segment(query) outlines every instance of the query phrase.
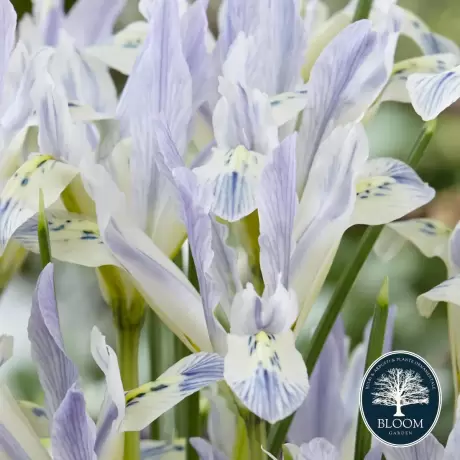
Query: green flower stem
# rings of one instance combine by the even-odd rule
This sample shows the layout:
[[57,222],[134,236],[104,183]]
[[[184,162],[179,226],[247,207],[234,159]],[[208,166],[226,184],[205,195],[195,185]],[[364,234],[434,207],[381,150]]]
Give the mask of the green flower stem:
[[368,19],[369,17],[372,6],[373,0],[359,0],[358,4],[355,11],[352,21],[353,22],[364,19]]
[[[388,278],[385,278],[375,306],[365,363],[364,371],[365,373],[375,360],[379,358],[382,354],[386,326],[388,315],[388,308],[389,304],[388,297]],[[355,445],[355,460],[363,460],[371,447],[372,436],[370,432],[367,428],[361,415],[359,414]]]
[[[118,338],[118,355],[121,377],[123,383],[123,387],[125,391],[135,388],[139,386],[138,357],[139,343],[142,326],[142,322],[141,324],[124,327],[126,326],[121,326],[117,328]],[[140,460],[140,432],[126,432],[124,436],[124,460]]]
[[[198,437],[201,435],[200,414],[200,392],[198,391],[185,399],[179,406],[176,411],[177,419],[177,427],[178,425],[180,435],[186,439],[186,460],[199,460],[199,457],[195,450],[189,442],[189,439],[193,437]],[[198,277],[191,249],[189,248],[188,273],[188,278],[195,288],[199,291],[199,286]],[[177,351],[179,359],[189,355],[191,353],[186,346],[181,342],[177,344]]]
[[252,460],[263,460],[265,457],[265,453],[262,451],[261,446],[266,446],[266,423],[257,416],[251,413],[249,413],[246,419],[246,424],[249,442],[249,458]]
[[[149,347],[149,355],[151,379],[154,380],[159,377],[164,370],[162,356],[162,332],[163,326],[161,321],[152,309],[148,308],[146,316],[147,320],[148,339]],[[151,424],[151,438],[154,440],[161,440],[161,425],[162,417],[160,417]]]
[[44,199],[42,190],[40,188],[39,195],[39,204],[38,227],[38,235],[39,249],[42,266],[44,268],[51,260],[51,251],[49,235],[48,223],[45,212],[44,203]]
[[[340,278],[335,288],[334,292],[316,329],[310,342],[307,346],[298,347],[305,361],[309,375],[311,375],[320,353],[329,334],[359,273],[383,228],[383,226],[376,226],[374,227],[368,227],[361,239],[356,255]],[[423,128],[416,141],[408,157],[408,164],[413,167],[416,167],[422,158],[431,139],[434,133],[436,125],[436,119],[424,124]],[[273,426],[270,431],[268,444],[270,452],[275,456],[279,454],[283,442],[284,442],[294,415],[292,415]]]

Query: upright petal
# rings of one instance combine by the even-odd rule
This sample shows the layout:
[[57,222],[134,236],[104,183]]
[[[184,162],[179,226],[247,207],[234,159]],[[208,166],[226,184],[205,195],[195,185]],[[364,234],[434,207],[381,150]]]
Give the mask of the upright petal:
[[[7,449],[16,449],[19,445],[22,450],[16,451],[13,450],[14,454],[22,455],[21,460],[31,459],[44,460],[50,460],[50,457],[40,442],[40,440],[27,420],[7,386],[3,385],[0,388],[0,453],[2,448],[8,454],[12,452]],[[13,454],[12,458],[16,458]]]
[[296,292],[301,310],[295,329],[299,331],[321,287],[329,270],[334,255],[344,231],[349,225],[356,198],[356,178],[368,155],[367,138],[361,125],[337,127],[328,138],[322,143],[311,169],[311,173],[302,199],[299,205],[294,230],[296,244],[291,263],[291,286]]
[[208,31],[208,21],[206,11],[209,0],[199,0],[188,7],[181,19],[181,31],[183,51],[192,79],[192,114],[207,100],[208,94],[210,90],[211,76],[211,56],[208,52],[206,42]]
[[84,169],[84,175],[88,182],[91,195],[96,203],[100,233],[103,240],[110,249],[120,265],[131,275],[137,287],[144,296],[146,300],[173,332],[179,336],[191,349],[212,350],[207,330],[200,296],[193,287],[184,274],[142,231],[133,224],[133,220],[128,210],[125,198],[102,167],[97,165],[86,165]]
[[260,175],[266,159],[278,143],[277,128],[272,117],[269,98],[257,90],[247,90],[240,85],[221,80],[220,90],[222,95],[213,114],[213,123],[217,146],[209,162],[203,166],[194,169],[201,183],[212,185],[214,192],[214,199],[212,210],[217,216],[229,221],[236,221],[249,214],[256,208],[256,200]]
[[436,74],[424,73],[409,75],[407,82],[407,87],[411,101],[415,111],[419,114],[424,121],[432,120],[436,117],[460,98],[460,65],[450,70]]
[[225,353],[226,346],[225,333],[214,316],[214,311],[220,299],[220,294],[217,288],[212,271],[214,255],[212,248],[212,221],[209,212],[213,193],[208,189],[204,189],[199,186],[193,172],[185,168],[180,168],[173,171],[181,199],[183,220],[186,226],[189,243],[196,268],[205,317],[210,339],[215,351],[221,353]]
[[342,338],[341,343],[337,341],[334,333],[337,328],[335,325],[324,346],[310,378],[310,388],[305,400],[297,411],[289,432],[288,439],[298,445],[311,441],[315,438],[323,438],[336,446],[340,446],[346,431],[346,408],[341,396],[343,377],[344,379],[343,368],[340,357],[345,347],[345,337]]
[[274,291],[270,296],[265,293],[262,298],[258,296],[252,284],[248,283],[245,289],[237,293],[233,301],[231,309],[230,324],[232,333],[240,335],[254,335],[261,331],[276,334],[290,329],[296,318],[298,313],[298,308],[297,299],[295,293],[286,289],[278,278],[278,282]]
[[64,26],[68,33],[74,38],[76,43],[81,47],[94,44],[105,41],[111,36],[116,20],[125,6],[126,0],[100,0],[96,1],[90,0],[78,0],[70,10],[65,19]]
[[50,420],[66,396],[67,392],[78,379],[78,373],[77,369],[65,352],[60,327],[53,280],[54,273],[53,264],[48,264],[40,275],[34,295],[28,330],[31,347],[32,356],[37,365],[40,382],[45,394],[46,407]]
[[5,76],[13,47],[15,42],[15,34],[17,17],[15,9],[9,0],[1,0],[0,5],[0,26],[1,34],[0,57],[0,96],[2,95]]
[[53,457],[69,460],[98,460],[94,451],[94,446],[96,438],[96,428],[93,422],[86,412],[86,405],[83,393],[73,385],[68,391],[64,399],[54,415],[52,431],[51,436]]
[[46,46],[54,47],[58,44],[60,36],[60,31],[64,14],[64,2],[61,0],[53,0],[49,1],[43,0],[38,0],[33,2],[33,15],[37,20],[39,28],[40,28],[42,44]]
[[225,369],[224,374],[226,382],[245,406],[255,414],[270,423],[274,423],[292,414],[301,405],[307,394],[309,386],[307,372],[302,356],[296,349],[294,335],[290,329],[278,334],[260,332],[255,335],[244,336],[228,334],[228,352],[225,358]]
[[336,125],[358,121],[380,92],[390,76],[397,34],[396,30],[374,31],[370,21],[362,20],[350,25],[337,35],[321,54],[313,67],[308,85],[307,102],[299,135],[299,144],[297,166],[297,189],[299,194],[303,193],[310,170],[320,144]]
[[382,449],[386,459],[389,460],[415,460],[413,459],[422,460],[445,460],[444,453],[444,448],[440,442],[430,433],[424,440],[410,447],[394,447],[386,445],[382,445]]
[[13,353],[13,337],[8,335],[2,334],[4,335],[0,335],[0,367],[7,361],[10,359]]
[[434,198],[435,192],[430,186],[421,180],[414,170],[399,160],[388,158],[376,158],[368,161],[361,170],[356,182],[357,198],[352,218],[352,224],[382,225],[398,219],[429,202]]
[[189,70],[182,49],[178,6],[176,0],[159,0],[151,4],[148,35],[121,97],[117,113],[123,124],[128,127],[133,138],[134,148],[131,160],[132,190],[133,203],[142,228],[152,230],[160,220],[161,194],[170,193],[164,191],[165,181],[157,169],[155,157],[159,154],[153,124],[156,117],[162,115],[171,133],[172,138],[179,151],[183,154],[187,145],[188,127],[191,115],[192,93],[192,83]]
[[284,287],[289,288],[289,271],[292,249],[293,229],[297,206],[297,197],[295,188],[296,172],[296,135],[291,135],[282,142],[278,148],[274,150],[272,160],[264,169],[261,176],[260,190],[258,201],[260,232],[259,242],[260,246],[260,261],[266,292],[270,295],[275,292],[280,274]]
[[223,379],[223,373],[224,367],[223,358],[214,353],[197,353],[184,358],[171,367],[156,380],[126,393],[126,414],[122,426],[123,431],[138,431],[144,428],[161,415],[188,396],[213,383]]
[[120,425],[125,413],[125,401],[123,385],[121,379],[117,356],[111,347],[106,344],[105,339],[97,327],[93,327],[91,334],[91,351],[93,358],[104,374],[106,383],[106,388],[104,401],[99,414],[97,422],[97,434],[94,449],[98,456],[103,448],[105,443],[109,440],[114,431],[119,429]]
[[33,89],[32,97],[37,111],[39,135],[38,142],[41,154],[50,154],[71,164],[78,166],[83,156],[91,151],[90,145],[87,138],[86,127],[82,124],[76,124],[72,121],[67,99],[64,90],[59,84],[54,82],[50,74],[46,73],[38,77]]

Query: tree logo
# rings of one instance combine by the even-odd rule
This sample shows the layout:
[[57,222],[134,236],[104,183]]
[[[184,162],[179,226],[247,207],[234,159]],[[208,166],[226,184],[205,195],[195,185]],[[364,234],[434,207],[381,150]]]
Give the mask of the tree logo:
[[421,441],[432,431],[438,419],[441,406],[441,393],[439,381],[433,369],[424,359],[414,353],[403,351],[395,351],[382,356],[369,367],[362,381],[360,397],[360,409],[363,419],[371,433],[384,443],[397,447],[409,446]]

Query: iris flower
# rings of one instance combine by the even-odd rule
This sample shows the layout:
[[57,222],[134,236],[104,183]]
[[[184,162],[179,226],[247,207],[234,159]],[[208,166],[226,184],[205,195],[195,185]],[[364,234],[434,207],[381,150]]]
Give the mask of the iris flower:
[[[58,313],[54,290],[53,265],[49,264],[42,272],[38,281],[33,300],[28,330],[33,359],[37,366],[39,379],[45,396],[45,408],[30,403],[15,400],[5,382],[0,382],[0,455],[5,454],[13,460],[32,459],[78,460],[113,459],[119,458],[117,453],[123,440],[119,435],[125,411],[125,397],[119,372],[117,356],[106,343],[104,337],[95,326],[91,334],[91,352],[95,361],[105,376],[105,395],[96,423],[88,415],[77,368],[66,353],[60,329]],[[142,447],[142,459],[155,458],[169,452],[184,450],[180,444],[170,445],[166,443],[146,441]],[[0,366],[12,355],[12,337],[0,336]]]

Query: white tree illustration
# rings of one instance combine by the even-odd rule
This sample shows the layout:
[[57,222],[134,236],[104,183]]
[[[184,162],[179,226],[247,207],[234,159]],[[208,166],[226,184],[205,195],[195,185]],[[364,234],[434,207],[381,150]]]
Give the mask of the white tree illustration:
[[374,385],[376,391],[372,393],[374,398],[371,404],[390,406],[396,406],[396,413],[393,415],[399,417],[405,416],[400,409],[404,406],[415,404],[428,404],[429,400],[429,392],[428,388],[422,385],[423,381],[421,376],[416,372],[399,368],[392,368],[377,379]]

